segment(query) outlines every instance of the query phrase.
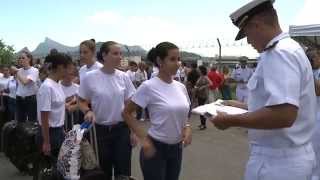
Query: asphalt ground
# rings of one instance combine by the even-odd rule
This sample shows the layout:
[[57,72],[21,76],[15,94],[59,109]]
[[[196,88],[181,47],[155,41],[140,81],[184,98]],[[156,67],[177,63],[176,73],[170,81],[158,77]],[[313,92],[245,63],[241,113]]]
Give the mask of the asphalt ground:
[[[180,180],[242,180],[248,155],[248,150],[247,135],[245,129],[234,128],[224,131],[217,130],[210,122],[206,122],[208,127],[205,131],[200,131],[197,126],[199,125],[200,121],[198,116],[192,116],[193,139],[192,144],[184,149],[183,162]],[[31,180],[31,176],[26,176],[17,171],[17,169],[5,158],[3,154],[0,154],[0,180]],[[139,163],[139,155],[140,148],[138,147],[134,149],[132,161],[132,174],[139,180],[143,180]],[[147,127],[149,122],[142,122]]]

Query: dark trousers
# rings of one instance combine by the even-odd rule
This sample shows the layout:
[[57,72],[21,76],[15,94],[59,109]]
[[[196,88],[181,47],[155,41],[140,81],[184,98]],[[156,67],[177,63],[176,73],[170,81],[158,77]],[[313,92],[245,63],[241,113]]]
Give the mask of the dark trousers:
[[16,99],[9,97],[8,102],[8,114],[10,115],[8,115],[10,120],[15,120],[16,110]]
[[43,139],[41,126],[39,126],[39,130],[37,135],[36,138],[36,143],[38,147],[39,153],[38,151],[39,155],[34,159],[33,179],[38,179],[38,174],[41,168],[46,167],[51,165],[55,166],[56,165],[60,149],[65,138],[64,130],[63,127],[53,128],[49,128],[49,136],[51,148],[51,155],[48,157],[43,155],[42,151],[42,147]]
[[154,145],[156,149],[156,152],[154,156],[150,158],[146,158],[144,155],[143,150],[141,150],[140,155],[140,163],[144,178],[144,180],[178,180],[180,175],[182,159],[182,143],[171,145],[160,142],[151,138]]
[[31,121],[37,121],[37,108],[36,95],[32,95],[32,96],[23,97],[17,96],[16,100],[16,104],[17,118],[18,122],[25,122],[26,120]]
[[[207,99],[208,98],[202,98],[198,97],[198,105],[201,106],[199,105],[204,105],[206,103]],[[206,118],[204,116],[200,115],[200,117],[201,125],[206,126]]]
[[2,128],[2,127],[6,122],[10,121],[8,109],[9,101],[9,97],[7,96],[1,96],[1,108],[2,106],[1,113],[0,124],[0,128]]
[[[65,138],[65,135],[63,127],[59,127],[57,128],[49,128],[49,136],[51,148],[51,154],[54,159],[57,159],[61,146]],[[41,126],[39,126],[39,131],[37,135],[37,143],[40,149],[39,149],[42,154],[42,147],[43,139]]]
[[116,177],[121,175],[126,176],[131,176],[131,160],[132,148],[130,138],[130,130],[125,123],[120,123],[113,126],[108,126],[100,125],[96,124],[96,132],[98,144],[98,149],[101,169],[104,171],[107,178],[106,180],[112,180],[113,172],[114,170],[114,176]]

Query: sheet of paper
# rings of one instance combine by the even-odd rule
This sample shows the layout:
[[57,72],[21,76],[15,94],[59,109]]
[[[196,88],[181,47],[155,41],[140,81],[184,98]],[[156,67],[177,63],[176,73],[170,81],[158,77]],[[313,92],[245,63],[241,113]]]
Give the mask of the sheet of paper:
[[228,114],[234,115],[237,114],[242,114],[248,112],[248,111],[243,109],[230,106],[226,106],[221,104],[221,100],[217,100],[219,101],[213,102],[213,103],[200,106],[197,107],[192,110],[192,114],[193,113],[201,115],[206,115],[204,114],[209,113],[214,116],[217,115],[217,111],[224,112]]

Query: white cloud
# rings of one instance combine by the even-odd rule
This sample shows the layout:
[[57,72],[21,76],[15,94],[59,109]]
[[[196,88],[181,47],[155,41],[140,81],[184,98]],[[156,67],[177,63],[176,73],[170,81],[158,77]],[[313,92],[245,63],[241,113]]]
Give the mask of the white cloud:
[[316,24],[320,24],[319,13],[320,1],[318,0],[305,0],[304,6],[303,7],[299,13],[298,13],[295,21],[295,25],[301,25]]
[[118,14],[114,12],[108,11],[101,11],[103,12],[98,12],[93,15],[89,16],[86,18],[86,22],[88,22],[92,24],[93,25],[112,25],[123,20],[121,16]]

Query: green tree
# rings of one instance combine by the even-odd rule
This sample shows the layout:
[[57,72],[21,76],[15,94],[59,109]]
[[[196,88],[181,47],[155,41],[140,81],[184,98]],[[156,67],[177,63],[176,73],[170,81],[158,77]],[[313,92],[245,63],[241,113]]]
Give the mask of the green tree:
[[12,64],[12,63],[14,59],[14,50],[12,46],[7,45],[3,42],[4,41],[0,39],[0,65],[8,65]]

